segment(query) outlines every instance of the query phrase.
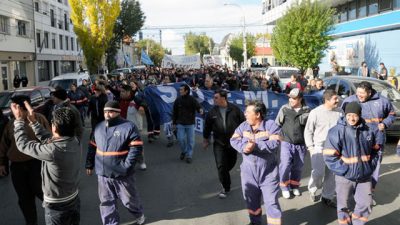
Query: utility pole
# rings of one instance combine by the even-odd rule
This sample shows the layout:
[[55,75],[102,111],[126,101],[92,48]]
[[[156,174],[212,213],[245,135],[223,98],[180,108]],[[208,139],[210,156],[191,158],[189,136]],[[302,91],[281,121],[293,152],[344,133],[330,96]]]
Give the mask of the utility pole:
[[160,42],[161,47],[162,45],[162,31],[160,28],[159,32]]
[[242,29],[243,47],[243,60],[244,58],[243,66],[246,70],[247,68],[247,50],[246,35],[246,31],[245,14],[243,9],[240,5],[236,4],[229,3],[225,3],[224,6],[233,6],[237,7],[241,10],[242,14],[242,18],[243,24]]

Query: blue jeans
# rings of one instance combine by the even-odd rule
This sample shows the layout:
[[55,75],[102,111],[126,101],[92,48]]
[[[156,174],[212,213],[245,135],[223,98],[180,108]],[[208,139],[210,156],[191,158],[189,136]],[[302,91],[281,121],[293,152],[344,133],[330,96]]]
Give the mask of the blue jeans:
[[72,200],[67,202],[59,203],[48,203],[44,202],[45,212],[45,217],[46,225],[79,225],[80,219],[80,202],[79,195]]
[[192,158],[193,151],[195,139],[195,133],[194,129],[195,125],[187,125],[177,124],[177,137],[182,153],[184,153],[187,158]]

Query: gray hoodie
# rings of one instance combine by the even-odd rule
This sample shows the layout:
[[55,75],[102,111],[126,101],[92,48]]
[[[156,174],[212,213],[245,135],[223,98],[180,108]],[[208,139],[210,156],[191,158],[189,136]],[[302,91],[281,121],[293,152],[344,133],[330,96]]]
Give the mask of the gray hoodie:
[[314,148],[315,146],[319,147],[323,147],[328,133],[329,129],[336,125],[342,113],[341,109],[337,108],[332,110],[328,110],[324,105],[321,105],[311,111],[308,117],[304,132],[304,137],[307,148]]
[[77,137],[69,137],[51,138],[51,134],[37,122],[31,125],[32,129],[37,137],[41,142],[35,141],[29,141],[24,129],[24,121],[20,120],[15,120],[14,123],[15,139],[18,150],[25,154],[37,159],[42,160],[42,187],[44,195],[44,201],[47,203],[60,203],[70,201],[74,199],[78,195],[79,175],[81,159],[81,147]]

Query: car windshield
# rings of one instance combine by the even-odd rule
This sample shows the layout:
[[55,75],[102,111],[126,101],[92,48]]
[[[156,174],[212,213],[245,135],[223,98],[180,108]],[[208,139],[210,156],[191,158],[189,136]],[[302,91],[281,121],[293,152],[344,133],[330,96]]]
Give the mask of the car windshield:
[[[374,89],[383,96],[387,98],[391,101],[400,101],[400,92],[398,91],[390,85],[388,84],[384,84],[376,82],[369,82],[372,84],[372,88]],[[360,81],[355,81],[353,82],[355,86],[356,87],[359,85]]]
[[54,88],[60,87],[66,90],[69,90],[72,83],[76,83],[76,79],[65,79],[61,80],[54,80],[50,81],[49,86],[53,87]]
[[277,72],[278,70],[278,74],[281,79],[284,78],[290,78],[292,74],[297,74],[298,72],[298,70],[282,70],[278,69]]
[[20,95],[25,95],[30,96],[30,91],[16,91],[18,92],[1,93],[0,96],[0,104],[1,108],[6,109],[4,108],[9,108],[11,104],[11,96]]
[[7,106],[6,106],[9,101],[9,100],[11,96],[12,92],[2,92],[4,93],[0,93],[0,108],[7,108]]

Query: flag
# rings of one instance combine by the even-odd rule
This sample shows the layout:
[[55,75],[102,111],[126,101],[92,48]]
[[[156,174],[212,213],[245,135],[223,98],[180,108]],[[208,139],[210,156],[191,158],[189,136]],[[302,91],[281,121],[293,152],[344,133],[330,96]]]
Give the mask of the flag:
[[148,55],[146,54],[144,50],[142,50],[141,53],[141,63],[147,65],[154,65],[153,61],[152,61]]

